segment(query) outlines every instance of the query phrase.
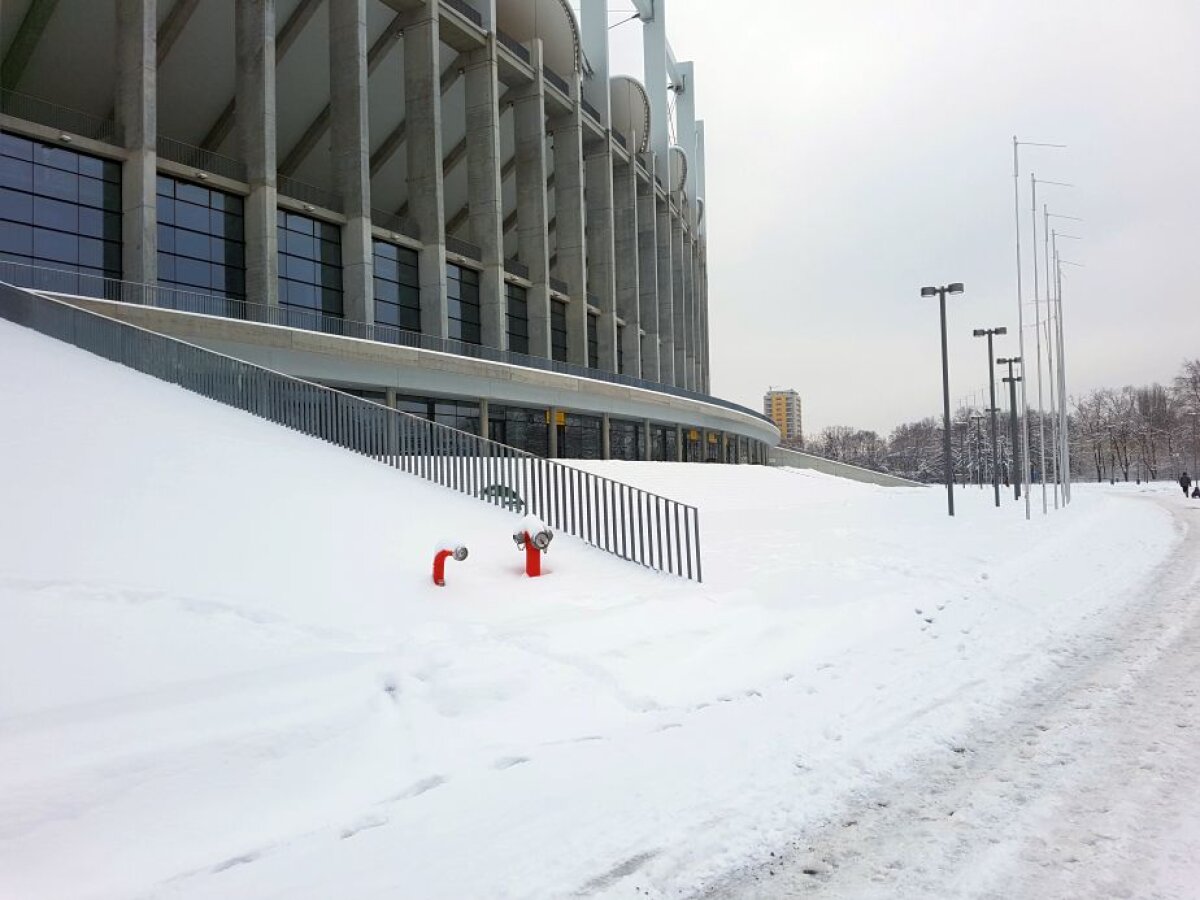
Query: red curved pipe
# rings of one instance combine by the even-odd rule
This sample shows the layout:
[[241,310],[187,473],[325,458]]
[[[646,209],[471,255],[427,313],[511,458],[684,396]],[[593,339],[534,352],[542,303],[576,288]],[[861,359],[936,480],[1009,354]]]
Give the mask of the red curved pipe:
[[444,549],[437,553],[434,559],[433,566],[433,580],[436,586],[445,586],[445,578],[444,574],[446,558],[453,555],[453,551]]
[[526,573],[528,577],[539,577],[541,574],[541,552],[534,544],[528,532],[526,532],[524,541],[526,556]]

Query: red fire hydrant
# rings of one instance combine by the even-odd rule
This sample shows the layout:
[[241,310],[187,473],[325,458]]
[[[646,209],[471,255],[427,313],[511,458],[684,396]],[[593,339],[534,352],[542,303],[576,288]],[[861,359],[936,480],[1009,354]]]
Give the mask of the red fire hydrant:
[[445,543],[439,544],[433,563],[433,580],[436,586],[445,586],[445,560],[451,556],[457,561],[464,561],[469,554],[466,545]]
[[528,577],[539,577],[541,573],[541,554],[547,550],[554,535],[551,529],[534,516],[527,516],[523,521],[521,527],[513,533],[513,539],[519,549],[524,549],[526,556],[526,573]]

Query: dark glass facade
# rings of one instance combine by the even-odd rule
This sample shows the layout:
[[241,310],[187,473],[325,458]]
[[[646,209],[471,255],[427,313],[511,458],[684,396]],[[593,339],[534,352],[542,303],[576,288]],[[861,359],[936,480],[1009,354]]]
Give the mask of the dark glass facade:
[[566,302],[551,298],[551,339],[552,359],[561,362],[566,362],[568,357],[567,346],[567,322]]
[[602,423],[601,418],[566,412],[564,424],[557,425],[558,431],[558,454],[559,458],[594,459],[602,459]]
[[241,197],[159,174],[157,181],[158,283],[192,292],[217,295],[245,300],[245,251],[243,201]]
[[626,325],[617,324],[617,344],[616,348],[617,354],[617,366],[616,370],[619,375],[625,372],[624,359],[624,334]]
[[121,170],[120,163],[4,133],[0,137],[0,258],[15,262],[117,279],[122,275],[121,251],[122,229]]
[[388,325],[415,332],[421,332],[420,294],[417,253],[409,248],[401,247],[382,241],[373,241],[375,323]]
[[543,457],[547,456],[549,447],[548,438],[547,410],[538,408],[527,408],[489,404],[489,435],[492,440]]
[[528,355],[529,351],[529,328],[527,295],[526,288],[508,282],[506,286],[507,308],[507,327],[508,347],[509,351]]
[[589,368],[599,368],[598,335],[598,317],[589,314],[587,318],[588,324],[587,342],[588,364]]
[[294,213],[278,210],[277,218],[279,253],[279,298],[281,307],[295,311],[296,325],[302,325],[312,319],[303,312],[318,313],[337,318],[343,317],[341,238],[339,226]]
[[674,426],[651,424],[651,459],[657,461],[677,461],[677,434]]
[[404,396],[397,396],[397,409],[443,425],[474,434],[479,434],[479,408],[477,404],[445,399]]
[[641,460],[643,457],[644,429],[641,423],[626,420],[610,419],[610,458],[621,460]]
[[482,344],[479,280],[479,273],[475,270],[451,263],[447,263],[447,274],[448,338],[472,344]]

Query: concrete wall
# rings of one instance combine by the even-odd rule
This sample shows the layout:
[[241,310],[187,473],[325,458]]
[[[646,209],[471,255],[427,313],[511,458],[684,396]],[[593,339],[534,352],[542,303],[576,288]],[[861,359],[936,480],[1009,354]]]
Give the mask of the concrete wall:
[[77,306],[293,376],[339,386],[374,389],[534,407],[557,408],[625,419],[672,423],[747,437],[773,446],[779,439],[774,425],[746,413],[713,404],[636,387],[450,354],[239,320],[191,314],[139,305],[69,296],[54,295]]
[[798,451],[775,447],[770,450],[770,465],[803,469],[809,469],[831,475],[865,483],[891,487],[927,487],[922,483],[913,481],[884,473],[866,469]]

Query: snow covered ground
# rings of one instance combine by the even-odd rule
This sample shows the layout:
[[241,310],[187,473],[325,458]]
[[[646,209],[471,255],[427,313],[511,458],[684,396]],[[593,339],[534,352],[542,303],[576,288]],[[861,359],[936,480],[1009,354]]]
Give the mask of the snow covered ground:
[[[0,321],[0,468],[5,474],[0,532],[0,897],[463,897],[666,896],[764,891],[761,869],[803,835],[887,790],[939,753],[963,757],[981,728],[1016,709],[1074,653],[1131,619],[1160,565],[1183,538],[1170,509],[1126,490],[1082,488],[1070,510],[1027,524],[1015,503],[994,511],[987,491],[961,491],[957,519],[947,519],[939,489],[882,489],[803,472],[744,467],[624,463],[580,464],[701,507],[706,582],[702,587],[640,569],[558,536],[546,560],[546,578],[528,581],[510,536],[516,517],[206,401]],[[470,559],[448,565],[444,590],[429,581],[433,543],[449,535],[469,545]]]

